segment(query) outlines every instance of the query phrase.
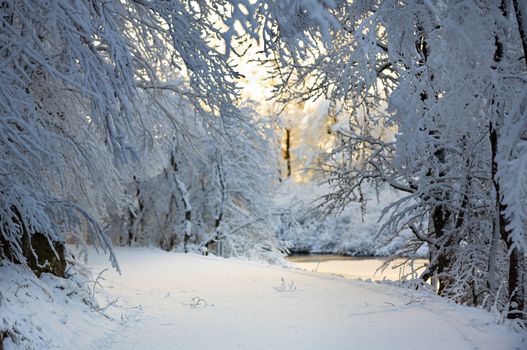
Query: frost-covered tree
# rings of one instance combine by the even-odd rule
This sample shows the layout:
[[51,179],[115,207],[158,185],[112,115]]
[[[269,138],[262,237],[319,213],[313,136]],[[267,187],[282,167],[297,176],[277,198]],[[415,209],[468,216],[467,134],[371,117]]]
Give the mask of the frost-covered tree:
[[279,254],[282,245],[277,241],[271,228],[270,195],[278,174],[273,150],[277,148],[273,126],[264,118],[260,117],[248,106],[242,106],[239,113],[243,118],[230,123],[195,110],[188,101],[172,91],[165,91],[154,96],[144,96],[143,117],[152,124],[148,129],[152,130],[151,143],[142,156],[145,160],[141,166],[129,170],[132,175],[128,180],[130,201],[108,218],[113,239],[121,244],[144,245],[155,245],[167,250],[196,251],[209,250],[225,256],[242,255],[274,260]]
[[[54,272],[63,274],[63,243],[67,237],[86,238],[106,250],[110,249],[110,242],[99,222],[108,208],[121,206],[123,200],[122,171],[130,161],[136,161],[138,157],[133,140],[146,134],[140,114],[141,91],[155,92],[164,89],[179,91],[195,109],[225,123],[240,117],[236,102],[236,72],[227,57],[236,34],[234,27],[240,23],[250,34],[255,23],[243,9],[252,6],[246,1],[106,1],[75,1],[63,0],[41,1],[7,0],[1,2],[0,54],[1,58],[0,76],[3,83],[0,89],[0,143],[2,170],[0,184],[0,258],[30,264],[34,270],[50,270],[45,265],[53,259],[62,263]],[[163,71],[177,70],[186,78],[177,85],[169,85]]]
[[[321,9],[338,23],[327,28],[331,36],[313,34],[317,27],[307,23],[299,29],[301,42],[298,46],[304,55],[292,58],[280,53],[291,41],[286,40],[283,46],[273,47],[273,52],[283,60],[276,60],[277,94],[286,101],[324,97],[332,101],[341,115],[348,115],[349,124],[338,129],[341,136],[341,147],[328,156],[327,164],[322,168],[334,190],[325,197],[327,210],[338,210],[352,201],[360,200],[361,185],[367,182],[385,183],[405,194],[400,200],[387,206],[385,215],[391,218],[383,230],[395,237],[404,230],[410,230],[416,237],[399,254],[409,257],[423,245],[428,245],[431,260],[421,275],[422,280],[431,279],[438,292],[462,303],[503,310],[511,318],[524,318],[525,294],[526,210],[522,179],[527,169],[521,155],[525,133],[525,75],[523,5],[516,1],[416,1],[402,2],[396,1],[343,1]],[[302,18],[326,18],[306,6]],[[397,134],[379,133],[379,128],[393,128]]]

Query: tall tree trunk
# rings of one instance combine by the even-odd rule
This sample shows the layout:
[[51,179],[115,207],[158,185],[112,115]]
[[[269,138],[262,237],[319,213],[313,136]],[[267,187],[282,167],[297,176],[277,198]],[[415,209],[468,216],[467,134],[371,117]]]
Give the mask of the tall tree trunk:
[[[443,294],[450,281],[448,274],[450,263],[449,252],[453,241],[451,237],[444,237],[451,234],[447,230],[452,218],[452,212],[444,205],[440,204],[436,204],[432,212],[432,220],[434,232],[434,239],[438,242],[442,242],[440,250],[436,252],[438,254],[436,262],[436,274],[438,277],[439,286],[438,287],[438,293]],[[441,165],[445,163],[444,150],[440,149],[435,152],[434,155]],[[445,201],[447,198],[447,194],[442,191],[434,196],[437,201]],[[441,171],[438,175],[440,178],[445,176],[445,172]]]
[[[508,248],[512,251],[510,253],[509,270],[509,291],[511,303],[509,318],[513,318],[526,319],[525,310],[526,286],[525,275],[527,271],[525,264],[525,252],[521,251],[517,246],[513,246],[511,232],[508,232],[506,243]],[[516,17],[524,55],[524,60],[527,67],[527,3],[524,1],[513,0]],[[504,224],[506,224],[504,213],[505,205],[501,204],[500,211],[503,217]],[[516,312],[512,311],[515,307]]]
[[182,198],[183,203],[185,210],[185,217],[184,240],[184,252],[187,253],[188,251],[188,244],[190,240],[192,231],[192,208],[187,187],[182,180],[178,177],[178,168],[177,163],[175,159],[175,155],[173,153],[171,156],[171,162],[173,167],[174,173],[174,180],[177,188]]
[[519,32],[523,50],[524,54],[524,59],[527,65],[527,2],[524,0],[513,0],[513,4]]
[[223,218],[227,192],[226,185],[222,168],[223,168],[223,162],[221,156],[219,156],[217,164],[218,178],[221,194],[220,199],[220,203],[216,209],[214,225],[214,230],[212,234],[208,240],[205,245],[207,249],[210,249],[213,243],[214,242],[218,242],[218,247],[216,254],[222,255],[221,242],[218,241],[222,235],[220,230],[220,226]]
[[135,196],[138,205],[136,214],[129,207],[128,214],[129,218],[128,237],[128,245],[131,246],[137,242],[138,237],[137,233],[138,229],[141,225],[142,221],[142,215],[144,208],[144,204],[141,197],[140,184],[136,177],[137,176],[133,176],[134,183],[136,191]]
[[509,231],[509,233],[505,239],[506,244],[510,251],[509,262],[509,274],[508,278],[509,296],[510,304],[508,316],[509,319],[525,319],[525,279],[525,256],[521,250],[514,246]]
[[[498,145],[498,132],[491,122],[490,129],[490,137],[492,157],[492,180],[495,193],[495,209],[498,214],[497,218],[494,222],[494,231],[499,233],[500,237],[504,241],[509,253],[509,265],[508,288],[510,305],[508,318],[523,318],[522,313],[524,309],[523,290],[524,288],[522,276],[524,261],[523,255],[518,248],[514,246],[511,237],[511,232],[506,228],[508,223],[504,213],[505,213],[506,206],[502,202],[502,195],[499,182],[497,175],[498,165],[496,160]],[[490,266],[489,262],[489,268],[497,268],[494,266]],[[495,271],[490,272],[495,273]]]
[[[447,229],[452,217],[451,211],[444,204],[436,204],[431,211],[431,218],[430,233],[436,242],[443,242],[439,248],[435,247],[430,247],[430,261],[436,261],[429,268],[429,273],[427,276],[436,276],[438,284],[438,293],[442,294],[449,283],[448,273],[450,262],[448,253],[450,249],[451,239],[445,237]],[[429,54],[429,47],[427,41],[425,30],[421,24],[417,23],[416,30],[417,28],[418,38],[415,44],[417,52],[421,55],[421,59],[417,64],[422,66],[426,64]],[[440,144],[440,130],[430,130],[429,133],[434,139],[438,140],[435,146],[436,149],[433,155],[438,164],[444,165],[446,161],[445,156],[445,151]],[[429,175],[432,181],[437,182],[441,181],[440,178],[445,176],[445,173],[441,168],[436,175],[430,168]],[[443,191],[433,194],[433,199],[439,202],[444,202],[448,195]],[[423,109],[426,110],[426,103],[430,97],[427,91],[420,92],[420,98],[423,104]],[[430,81],[434,81],[434,76],[430,75]],[[432,97],[437,99],[437,96]]]
[[[488,272],[487,281],[487,285],[491,293],[495,295],[499,288],[497,279],[498,279],[497,263],[500,238],[505,236],[504,227],[504,218],[501,209],[501,201],[500,197],[501,193],[499,183],[497,177],[497,170],[498,168],[496,159],[497,153],[497,139],[498,141],[497,131],[491,121],[489,127],[489,137],[491,149],[491,178],[494,191],[494,215],[492,223],[492,228],[491,245],[489,251],[489,258],[487,272]],[[497,41],[497,48],[500,47],[499,41]]]
[[282,152],[283,158],[286,162],[287,171],[286,174],[286,178],[289,178],[291,175],[291,168],[290,143],[291,139],[290,134],[290,129],[286,128],[285,131],[285,143],[284,148]]
[[[523,279],[523,275],[525,268],[524,254],[514,245],[511,237],[512,233],[507,227],[508,221],[505,216],[506,205],[502,201],[502,195],[499,182],[497,175],[498,165],[496,161],[498,142],[498,132],[491,122],[490,129],[490,137],[492,156],[492,180],[495,193],[495,202],[497,217],[494,222],[493,234],[499,233],[499,235],[507,247],[509,254],[509,264],[508,287],[510,305],[509,309],[508,318],[515,319],[524,319],[523,313],[525,309],[524,291],[525,285]],[[496,256],[491,255],[489,262],[489,287],[497,288],[496,282],[494,281],[496,273]],[[492,251],[498,247],[491,247],[490,254],[497,254],[497,251]]]
[[[525,302],[527,295],[525,277],[526,279],[527,269],[525,261],[525,252],[521,251],[516,247],[511,250],[509,269],[509,289],[512,287],[517,287],[512,291],[516,293],[511,298],[511,303],[516,303],[516,313],[509,313],[509,318],[516,318],[527,319],[525,306]],[[527,2],[524,0],[513,0],[513,3],[524,55],[524,60],[527,67]],[[512,241],[510,235],[508,237],[508,247],[512,246]]]
[[[160,242],[161,248],[167,251],[171,251],[175,248],[176,242],[176,234],[172,228],[173,227],[172,223],[173,219],[176,215],[176,212],[178,208],[177,201],[175,194],[171,191],[169,200],[168,209],[165,215],[164,220],[162,224],[160,224],[160,229],[162,232],[162,238]],[[164,169],[164,175],[167,182],[170,182],[172,178],[171,179],[172,172],[167,169]],[[166,228],[169,228],[168,233]]]
[[[497,158],[499,139],[499,132],[491,120],[489,128],[489,135],[491,147],[492,163],[492,180],[495,192],[495,209],[498,213],[498,217],[493,224],[499,226],[493,230],[500,233],[501,239],[504,241],[509,253],[509,265],[508,286],[509,300],[510,304],[509,309],[508,318],[513,319],[524,319],[525,303],[525,285],[524,281],[525,263],[524,253],[514,244],[511,231],[507,229],[508,221],[505,215],[506,206],[503,202],[498,175],[498,167]],[[519,4],[518,0],[513,0],[517,20],[524,54],[527,54],[527,43],[525,40],[524,16],[525,4]],[[498,34],[495,38],[495,49],[494,60],[497,65],[502,61],[504,48]],[[500,105],[493,97],[492,103],[495,107],[497,119],[501,120]],[[502,0],[500,9],[504,17],[507,17],[507,0]],[[527,57],[524,57],[527,62]]]

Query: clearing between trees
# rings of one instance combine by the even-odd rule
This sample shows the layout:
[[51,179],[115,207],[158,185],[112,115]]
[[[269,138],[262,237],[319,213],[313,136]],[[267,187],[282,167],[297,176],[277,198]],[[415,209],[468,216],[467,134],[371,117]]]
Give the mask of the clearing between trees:
[[[355,280],[246,261],[191,254],[171,253],[149,248],[116,248],[122,270],[121,276],[113,270],[104,271],[95,282],[100,312],[78,309],[80,304],[57,299],[54,306],[38,287],[28,289],[36,298],[31,309],[21,307],[20,319],[28,318],[43,325],[40,333],[49,338],[49,348],[78,349],[366,349],[416,349],[426,345],[426,349],[525,349],[526,337],[503,325],[497,325],[488,312],[458,305],[425,291],[417,291],[384,284]],[[90,250],[88,267],[95,277],[108,266],[107,258]],[[58,290],[50,274],[48,278],[42,278],[50,298],[64,297],[64,292]],[[16,283],[11,283],[3,293],[7,299],[17,291]],[[52,307],[57,311],[47,314],[48,307]]]

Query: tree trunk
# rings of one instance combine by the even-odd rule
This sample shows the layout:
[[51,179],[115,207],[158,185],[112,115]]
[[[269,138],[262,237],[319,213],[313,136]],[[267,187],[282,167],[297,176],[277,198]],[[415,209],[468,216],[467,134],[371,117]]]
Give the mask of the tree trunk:
[[[499,221],[500,219],[500,214],[497,210],[493,218],[492,230],[492,234],[490,246],[488,255],[487,280],[487,287],[490,291],[492,295],[496,295],[499,287],[498,276],[498,257],[500,246],[500,237],[501,237]],[[494,208],[499,208],[496,204]]]
[[[450,261],[448,252],[452,241],[449,238],[441,247],[440,251],[437,251],[437,262],[435,266],[435,273],[437,277],[439,285],[438,288],[438,294],[442,295],[451,280],[447,276],[449,269]],[[432,213],[432,219],[434,230],[434,239],[437,241],[444,239],[445,229],[451,218],[451,212],[441,205],[436,205]]]
[[[19,224],[22,230],[21,245],[23,258],[25,257],[27,266],[38,276],[45,272],[50,273],[56,276],[64,277],[67,264],[65,257],[65,243],[57,241],[51,241],[44,234],[37,232],[30,232],[27,224],[21,219],[21,215],[17,208],[13,208],[15,215],[14,220]],[[10,243],[6,241],[2,235],[0,235],[0,258],[4,258],[15,263],[21,263],[10,249]]]
[[[509,294],[513,294],[511,297],[511,311],[516,303],[516,312],[510,312],[509,314],[509,318],[527,319],[525,312],[526,285],[525,276],[527,272],[525,264],[525,253],[516,247],[514,247],[510,253],[509,272]],[[527,66],[527,3],[523,0],[513,0],[513,3],[524,55],[524,60]],[[509,233],[507,247],[510,249],[512,241]],[[510,288],[514,288],[511,293]]]
[[[497,241],[500,237],[504,238],[508,235],[505,231],[505,219],[503,216],[501,201],[501,192],[497,174],[498,166],[496,161],[498,136],[497,131],[492,122],[489,124],[489,135],[491,150],[491,176],[495,197],[495,207],[494,209],[496,214],[493,219],[492,240],[489,258],[489,264],[488,269],[489,273],[488,282],[491,292],[496,292],[498,287],[495,280],[496,278],[496,271],[497,267],[496,262],[497,256],[493,255],[497,253]],[[495,57],[501,58],[501,45],[497,39],[496,41],[496,53]]]
[[128,238],[127,242],[128,246],[131,246],[134,236],[134,228],[135,216],[133,212],[129,207],[128,209]]
[[35,273],[38,276],[45,272],[61,277],[65,276],[66,265],[65,256],[65,246],[63,243],[54,241],[50,244],[47,237],[40,233],[35,233],[33,234],[24,234],[22,240],[24,255],[27,260],[27,264]]
[[[524,311],[525,313],[525,257],[521,250],[520,250],[515,247],[511,249],[509,260],[509,296],[510,304],[508,316],[509,319],[525,319]],[[508,247],[513,246],[509,235],[507,242]]]
[[[220,186],[221,196],[220,204],[217,208],[215,218],[214,226],[214,230],[211,236],[205,245],[208,250],[211,250],[212,244],[218,240],[221,235],[220,229],[220,225],[222,221],[224,212],[224,207],[226,199],[226,188],[223,174],[222,169],[222,158],[219,156],[217,164],[218,178]],[[217,248],[218,248],[216,252],[218,255],[222,255],[221,246],[221,242],[218,242]]]
[[191,238],[192,224],[192,208],[187,187],[183,182],[178,176],[178,168],[177,163],[175,158],[175,154],[171,154],[171,163],[173,168],[174,174],[174,178],[177,189],[181,196],[185,210],[185,217],[184,240],[183,244],[184,246],[184,252],[187,253],[188,251],[188,244]]
[[524,0],[513,0],[513,4],[519,31],[521,41],[524,54],[524,59],[527,65],[527,2]]
[[[451,239],[447,239],[439,248],[430,247],[430,261],[435,260],[435,264],[429,268],[430,277],[436,276],[438,283],[438,293],[442,294],[449,283],[448,273],[450,262],[448,254],[450,247]],[[435,241],[439,242],[445,239],[446,229],[452,218],[452,213],[445,205],[437,204],[433,208],[431,214],[431,228],[434,232],[430,232]],[[420,54],[421,58],[417,65],[425,65],[429,55],[429,49],[424,29],[420,23],[417,23],[417,28],[418,38],[415,44],[417,52]],[[433,155],[438,164],[445,164],[445,150],[439,145],[440,139],[440,130],[430,130],[429,134],[435,138],[439,142],[435,145],[436,149]],[[432,181],[437,182],[441,181],[440,178],[445,176],[444,170],[440,169],[436,175],[430,168],[429,175]],[[444,202],[448,195],[442,191],[433,194],[433,199],[439,202]],[[426,102],[430,97],[426,91],[420,92],[420,98],[423,104],[423,109],[426,110]],[[430,81],[434,81],[434,76],[430,75]],[[432,254],[437,254],[437,257],[433,257]],[[437,99],[437,96],[432,97]]]
[[[506,205],[502,201],[502,195],[499,180],[497,176],[498,170],[497,158],[499,134],[497,129],[491,120],[489,127],[489,135],[491,148],[492,166],[491,172],[493,185],[495,192],[495,209],[498,214],[497,220],[494,220],[494,225],[499,225],[493,229],[499,233],[507,248],[509,253],[509,261],[508,292],[510,305],[509,307],[508,318],[513,319],[524,319],[525,303],[525,285],[524,280],[525,262],[524,253],[515,246],[511,236],[512,232],[507,229],[508,220],[505,216]],[[526,35],[524,26],[525,4],[519,4],[518,0],[513,0],[513,3],[518,24],[524,55],[527,54],[527,48]],[[503,45],[498,35],[495,36],[495,48],[494,61],[498,64],[502,61],[503,55]],[[507,4],[505,0],[502,0],[500,7],[503,16],[507,18]],[[493,99],[492,103],[495,107],[498,119],[502,119],[499,112],[499,103]],[[489,268],[495,268],[489,261]],[[524,57],[527,62],[527,57]]]
[[[490,125],[490,137],[492,157],[492,180],[495,192],[495,204],[498,217],[493,224],[498,226],[493,229],[498,232],[502,240],[504,241],[509,252],[509,265],[508,288],[510,305],[509,309],[508,318],[514,319],[518,318],[523,319],[524,303],[524,284],[523,279],[524,263],[524,259],[523,255],[519,249],[513,245],[510,231],[506,229],[507,224],[507,220],[504,214],[506,207],[502,202],[500,186],[497,176],[498,165],[496,161],[498,142],[498,134],[492,123]],[[491,266],[489,261],[489,269],[497,267]],[[489,283],[492,282],[490,279],[489,275]],[[492,269],[490,272],[495,273]]]
[[142,215],[144,208],[144,204],[141,198],[140,184],[135,175],[133,178],[136,189],[135,197],[137,201],[138,205],[137,211],[135,214],[130,208],[128,211],[129,220],[128,235],[128,240],[127,244],[130,246],[137,242],[137,229],[141,226],[142,220]]
[[286,162],[287,170],[286,174],[286,178],[289,178],[291,175],[291,167],[290,146],[290,129],[286,128],[285,131],[285,146],[282,152],[283,158]]

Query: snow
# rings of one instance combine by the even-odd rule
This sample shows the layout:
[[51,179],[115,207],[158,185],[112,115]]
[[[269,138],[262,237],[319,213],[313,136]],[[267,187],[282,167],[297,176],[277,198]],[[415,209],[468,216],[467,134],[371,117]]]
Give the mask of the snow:
[[[82,300],[90,300],[89,286],[94,284],[79,272],[68,279],[58,278],[46,272],[38,279],[23,266],[7,263],[0,267],[0,331],[8,330],[8,336],[4,341],[5,350],[16,349],[70,349],[74,347],[78,349],[91,349],[92,334],[95,338],[107,325],[111,325],[111,321],[101,314],[95,312]],[[13,344],[12,337],[16,337],[17,345]]]
[[[324,211],[317,208],[321,198],[332,190],[327,184],[317,184],[315,180],[302,183],[287,180],[281,183],[275,192],[274,201],[275,205],[282,214],[280,227],[276,229],[279,238],[290,243],[294,252],[325,253],[342,254],[354,256],[389,256],[405,245],[411,236],[410,232],[405,231],[399,236],[393,239],[392,234],[380,233],[382,226],[386,223],[387,217],[382,217],[383,209],[401,198],[401,194],[386,186],[376,189],[368,185],[364,185],[363,193],[365,206],[358,202],[349,203],[342,212],[324,217]],[[418,251],[418,257],[425,257],[428,250],[424,247]]]
[[[366,282],[260,263],[189,254],[171,253],[149,248],[116,248],[123,275],[111,270],[105,271],[99,280],[104,289],[98,289],[99,305],[104,306],[117,298],[116,302],[104,311],[112,321],[88,309],[56,289],[51,290],[52,300],[37,288],[29,287],[24,290],[39,296],[18,305],[19,310],[2,305],[2,318],[17,318],[20,325],[31,318],[31,327],[42,327],[43,332],[49,339],[35,347],[39,349],[240,349],[405,349],[423,347],[430,349],[524,349],[527,341],[525,334],[518,333],[503,325],[495,324],[490,314],[481,310],[459,306],[426,292],[418,292],[389,285]],[[2,267],[1,291],[5,298],[17,288],[15,283],[5,285],[5,280],[21,275],[19,268]],[[95,277],[108,266],[107,257],[90,252],[88,266]],[[48,276],[39,280],[50,288],[60,283]],[[7,349],[15,349],[12,343],[7,343]]]

